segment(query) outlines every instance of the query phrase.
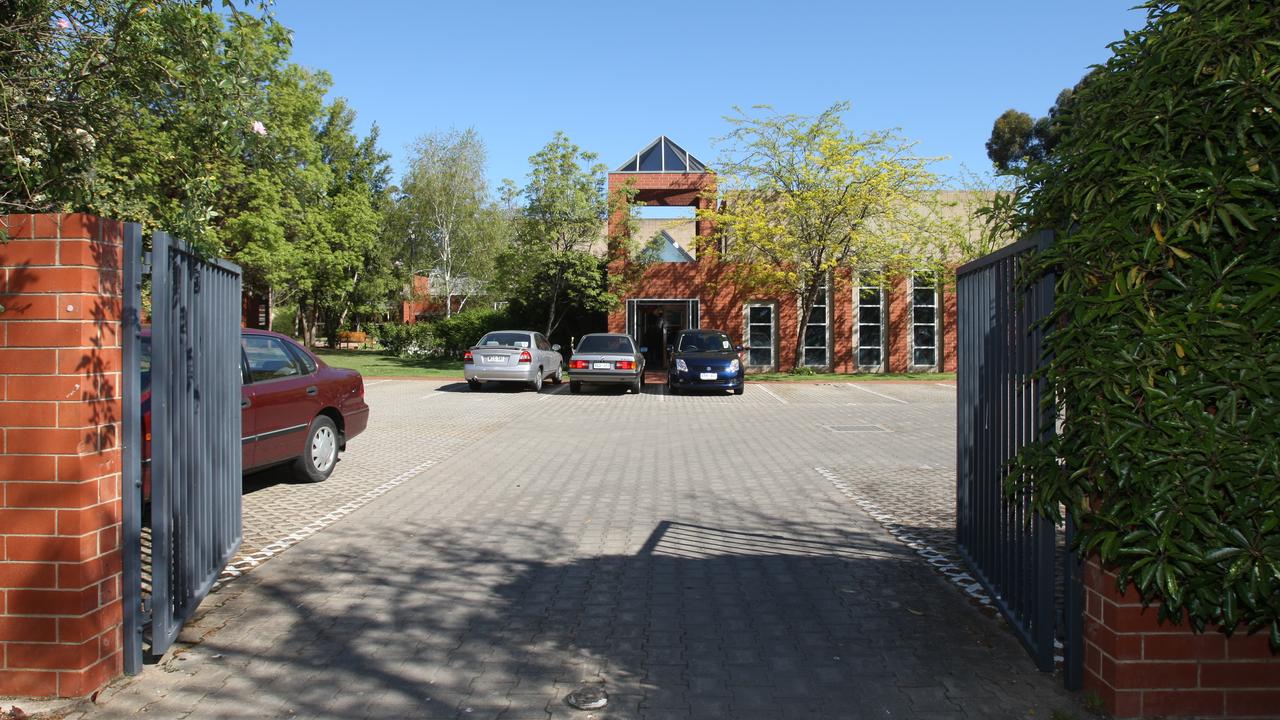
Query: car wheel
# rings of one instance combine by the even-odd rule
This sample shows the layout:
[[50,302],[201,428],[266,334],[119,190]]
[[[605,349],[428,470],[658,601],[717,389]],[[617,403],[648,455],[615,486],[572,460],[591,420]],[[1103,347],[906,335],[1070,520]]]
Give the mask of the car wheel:
[[681,394],[681,389],[673,384],[674,383],[669,383],[668,387],[669,389],[668,391],[670,395],[677,395]]
[[557,367],[556,371],[553,376],[552,379],[553,384],[558,385],[562,384],[563,380],[563,370],[561,367]]
[[295,460],[294,467],[296,477],[305,482],[321,482],[328,478],[335,468],[338,458],[339,436],[334,422],[327,416],[321,415],[312,420],[302,454]]
[[581,390],[582,383],[578,381],[573,381],[571,380],[569,384],[571,394],[580,394]]
[[471,391],[480,391],[482,388],[482,382],[478,380],[472,379],[467,381],[467,385]]
[[742,395],[745,389],[745,385],[744,385],[733,388],[733,395]]
[[538,368],[535,373],[533,380],[529,382],[529,388],[538,393],[541,389],[543,384],[543,372],[542,368]]
[[642,391],[642,377],[638,377],[630,383],[630,387],[631,393],[639,395]]

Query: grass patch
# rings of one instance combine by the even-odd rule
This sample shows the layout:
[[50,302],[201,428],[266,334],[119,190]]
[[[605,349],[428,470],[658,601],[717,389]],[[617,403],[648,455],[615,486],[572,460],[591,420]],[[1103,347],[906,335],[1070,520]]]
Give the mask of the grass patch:
[[327,364],[334,367],[355,369],[367,377],[461,377],[463,372],[463,362],[457,359],[435,358],[403,358],[377,351],[365,350],[344,350],[314,349],[313,352]]
[[956,377],[955,373],[859,373],[855,374],[835,373],[761,373],[746,375],[747,381],[814,382],[830,382],[903,381],[907,380],[922,381],[955,381]]

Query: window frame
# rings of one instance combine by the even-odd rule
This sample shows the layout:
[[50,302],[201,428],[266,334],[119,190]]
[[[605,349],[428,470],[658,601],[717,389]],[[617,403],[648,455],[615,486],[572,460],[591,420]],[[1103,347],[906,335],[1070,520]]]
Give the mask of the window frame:
[[[801,348],[801,367],[830,370],[833,365],[831,334],[832,327],[831,278],[829,274],[824,274],[822,287],[824,295],[824,301],[822,305],[824,318],[823,324],[824,332],[824,344],[821,348],[824,352],[824,363],[817,365],[812,365],[807,362],[808,350],[819,347],[807,345],[808,331],[809,326],[816,324],[809,322],[809,318],[803,316],[802,303],[797,298],[797,310],[803,330],[800,336]],[[814,310],[819,306],[815,303]]]
[[[279,338],[266,335],[242,335],[242,353],[245,359],[245,374],[250,384],[259,385],[304,377],[310,373],[304,372],[305,368],[295,356],[293,351],[288,347],[289,343]],[[292,375],[255,379],[250,358],[243,342],[250,338],[261,338],[268,343],[274,343],[279,345],[282,352],[298,372]]]
[[[773,301],[756,301],[743,304],[743,334],[745,349],[745,367],[765,371],[776,371],[778,366],[778,304]],[[754,325],[762,327],[763,323],[752,323],[750,316],[751,308],[766,307],[770,310],[769,328],[770,340],[768,348],[771,361],[767,364],[752,364],[751,359],[751,351],[755,346],[751,344],[751,330]]]
[[[941,350],[941,291],[939,283],[936,278],[929,279],[924,273],[917,272],[910,275],[910,290],[908,298],[908,315],[910,319],[909,346],[910,367],[912,371],[935,371],[940,366]],[[933,292],[933,305],[921,307],[933,307],[934,315],[932,323],[918,323],[915,318],[916,302],[916,290],[926,288],[919,283],[924,278],[928,283],[927,288]],[[921,364],[916,362],[916,327],[928,327],[932,324],[934,341],[932,346],[921,346],[921,349],[930,349],[933,353],[933,364]]]
[[296,361],[301,363],[302,376],[312,375],[319,371],[319,367],[318,362],[297,343],[286,341],[285,346],[294,356]]
[[[859,372],[882,373],[886,372],[888,353],[888,292],[885,287],[879,285],[872,287],[856,284],[853,289],[852,299],[853,311],[852,363]],[[880,319],[878,325],[880,332],[880,342],[878,346],[881,361],[877,364],[869,365],[861,363],[862,337],[862,326],[872,324],[862,322],[862,294],[863,290],[875,290],[879,295]]]

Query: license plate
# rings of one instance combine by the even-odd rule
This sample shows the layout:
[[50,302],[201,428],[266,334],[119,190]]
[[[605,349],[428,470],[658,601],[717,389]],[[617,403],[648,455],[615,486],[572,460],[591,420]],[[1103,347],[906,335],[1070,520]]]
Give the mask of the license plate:
[[594,362],[592,365],[593,369],[602,369],[606,370],[611,368],[612,370],[613,364],[609,362]]
[[717,373],[711,372],[704,372],[699,375],[701,380],[716,380],[718,377]]
[[506,359],[505,356],[499,355],[488,355],[484,357],[485,361],[489,363],[504,363]]

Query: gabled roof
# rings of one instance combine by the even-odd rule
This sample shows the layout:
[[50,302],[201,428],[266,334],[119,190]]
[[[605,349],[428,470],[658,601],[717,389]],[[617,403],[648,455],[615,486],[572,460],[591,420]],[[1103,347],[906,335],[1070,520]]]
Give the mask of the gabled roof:
[[632,157],[614,172],[620,173],[635,172],[698,173],[708,172],[706,165],[664,135],[662,135]]

